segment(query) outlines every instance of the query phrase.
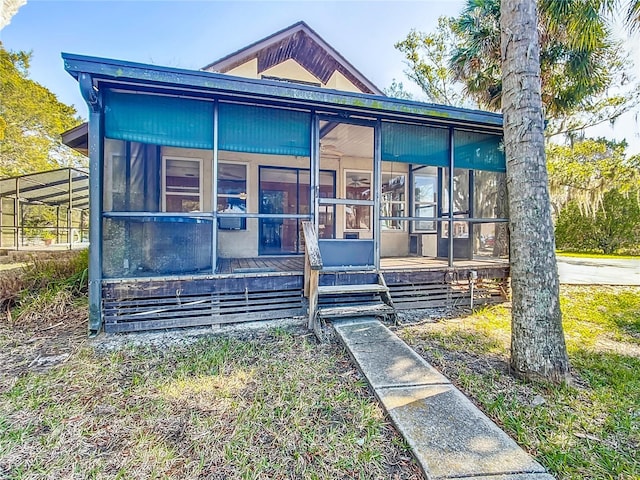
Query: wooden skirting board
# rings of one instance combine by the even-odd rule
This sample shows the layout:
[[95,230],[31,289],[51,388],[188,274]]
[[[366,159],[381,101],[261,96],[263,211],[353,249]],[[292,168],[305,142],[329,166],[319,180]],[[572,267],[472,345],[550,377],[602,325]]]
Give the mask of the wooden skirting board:
[[[274,274],[249,273],[178,279],[124,279],[104,282],[102,287],[104,328],[106,332],[136,331],[266,320],[307,315],[307,303],[303,295],[303,272],[292,273],[274,272]],[[470,304],[470,291],[469,274],[472,270],[477,272],[478,279],[474,282],[474,305],[504,302],[509,294],[509,267],[502,265],[480,265],[458,269],[422,270],[385,270],[384,277],[389,288],[394,307],[398,310],[466,306]],[[359,283],[359,275],[371,276],[371,272],[326,273],[320,276],[320,285],[347,285]],[[323,300],[326,306],[331,306],[331,296]],[[353,298],[354,302],[362,302],[364,298]]]

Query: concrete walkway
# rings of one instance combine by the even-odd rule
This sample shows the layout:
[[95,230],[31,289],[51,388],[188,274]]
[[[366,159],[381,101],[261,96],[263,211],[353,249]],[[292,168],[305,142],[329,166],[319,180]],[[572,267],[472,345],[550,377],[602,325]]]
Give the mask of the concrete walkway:
[[553,480],[552,476],[546,473],[544,468],[525,452],[442,375],[411,349],[391,331],[374,318],[361,317],[356,319],[337,320],[332,322],[336,332],[365,376],[396,427],[410,446],[415,457],[429,479],[449,479],[460,478],[480,480]]

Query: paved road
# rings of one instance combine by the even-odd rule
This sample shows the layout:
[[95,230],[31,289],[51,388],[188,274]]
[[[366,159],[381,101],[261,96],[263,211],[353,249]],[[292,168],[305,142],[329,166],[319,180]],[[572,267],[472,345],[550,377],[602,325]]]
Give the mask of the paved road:
[[564,257],[558,256],[558,270],[561,284],[589,284],[612,285],[629,285],[640,286],[640,260],[620,259],[607,259],[585,258]]

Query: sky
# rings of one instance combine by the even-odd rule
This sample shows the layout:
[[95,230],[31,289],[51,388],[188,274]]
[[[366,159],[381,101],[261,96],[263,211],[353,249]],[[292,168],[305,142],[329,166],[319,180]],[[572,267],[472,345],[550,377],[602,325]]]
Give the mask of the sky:
[[[280,1],[164,1],[150,0],[126,1],[82,1],[28,0],[0,33],[0,40],[7,49],[33,51],[30,77],[55,93],[61,101],[75,106],[82,117],[87,118],[87,108],[79,92],[77,83],[64,70],[60,53],[64,52],[190,69],[198,69],[222,57],[299,21],[303,20],[362,73],[381,89],[389,86],[394,78],[419,97],[420,91],[404,75],[405,66],[402,55],[393,45],[404,38],[410,30],[433,31],[440,15],[456,16],[462,8],[463,0],[365,1],[321,1],[315,0]],[[626,138],[630,145],[629,153],[640,153],[640,125],[632,112],[617,122],[613,129],[606,125],[588,133],[595,136]],[[640,54],[636,45],[634,74],[640,80]],[[623,39],[630,46],[640,39]]]

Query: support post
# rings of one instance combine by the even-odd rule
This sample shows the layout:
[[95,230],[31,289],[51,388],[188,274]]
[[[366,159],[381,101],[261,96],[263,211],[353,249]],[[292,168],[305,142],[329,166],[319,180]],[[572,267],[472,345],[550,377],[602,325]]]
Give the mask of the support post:
[[449,208],[448,217],[449,215],[448,224],[448,266],[453,268],[454,256],[454,234],[453,230],[454,224],[454,218],[453,214],[454,210],[454,158],[455,154],[454,143],[454,129],[450,126],[449,133],[449,151],[450,155],[449,162],[449,179],[448,198]]
[[60,244],[60,234],[59,236],[60,228],[60,205],[56,206],[56,244]]
[[381,122],[378,118],[374,128],[374,147],[373,170],[373,189],[374,197],[373,216],[374,264],[376,270],[380,270],[381,229],[381,222],[380,218],[381,212],[382,161],[381,158]]
[[72,250],[73,242],[72,229],[73,231],[73,209],[73,192],[72,179],[73,181],[72,173],[72,169],[69,169],[68,183],[69,183],[68,197],[67,220],[67,236],[69,245],[69,249]]
[[308,317],[308,328],[318,334],[318,329],[316,328],[319,278],[319,273],[323,266],[322,260],[315,228],[313,222],[303,220],[302,224],[305,243],[305,257],[304,280],[304,295],[308,300],[309,304]]
[[212,177],[212,211],[213,215],[212,228],[212,258],[211,262],[212,266],[212,274],[215,274],[217,267],[218,235],[217,205],[218,193],[218,146],[219,140],[218,136],[219,128],[219,104],[217,99],[214,104],[213,133],[213,154]]
[[20,234],[19,236],[20,218],[20,213],[19,190],[19,182],[18,178],[16,178],[14,210],[14,228],[15,248],[17,252],[19,250]]
[[310,204],[312,218],[315,230],[318,231],[319,225],[319,186],[320,182],[319,178],[320,164],[320,148],[319,150],[320,134],[319,119],[316,113],[312,111],[311,120],[311,146],[310,169],[310,191],[311,195]]
[[3,245],[3,238],[4,234],[3,223],[3,203],[4,197],[0,197],[0,247],[4,246]]
[[96,336],[102,328],[102,293],[101,289],[102,273],[102,176],[103,154],[103,106],[100,92],[94,88],[91,76],[82,72],[79,76],[80,91],[89,108],[89,187],[90,225],[89,238],[90,242],[89,255],[89,336]]

